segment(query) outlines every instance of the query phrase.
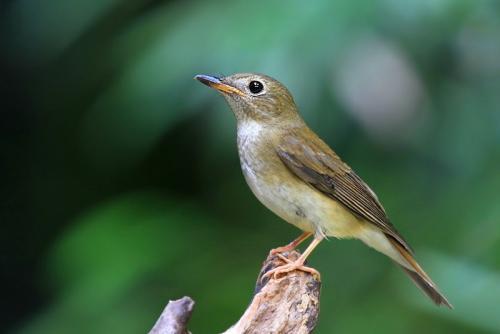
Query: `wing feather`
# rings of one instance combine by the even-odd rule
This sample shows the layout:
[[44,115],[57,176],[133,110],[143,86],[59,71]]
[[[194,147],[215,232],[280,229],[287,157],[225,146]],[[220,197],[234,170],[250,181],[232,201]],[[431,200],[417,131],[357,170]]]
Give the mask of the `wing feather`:
[[376,195],[362,179],[346,164],[323,142],[310,131],[308,138],[312,135],[315,140],[308,140],[298,131],[282,138],[277,150],[277,154],[290,171],[322,193],[343,205],[356,215],[363,218],[376,226],[399,242],[407,251],[412,252],[411,248],[391,223]]

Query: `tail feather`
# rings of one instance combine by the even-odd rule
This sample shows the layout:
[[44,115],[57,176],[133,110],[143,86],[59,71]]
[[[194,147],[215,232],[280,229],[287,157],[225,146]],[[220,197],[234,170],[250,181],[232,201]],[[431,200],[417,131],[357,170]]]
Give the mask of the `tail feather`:
[[439,306],[442,305],[446,306],[451,309],[453,309],[453,307],[446,298],[446,297],[441,294],[437,289],[432,281],[429,281],[425,279],[418,273],[410,270],[402,266],[401,267],[408,275],[413,281],[428,297],[432,299],[435,304]]
[[399,264],[402,268],[419,288],[430,298],[439,306],[444,305],[452,309],[453,307],[446,298],[445,296],[440,293],[436,285],[425,272],[415,260],[411,254],[396,240],[389,236],[387,238],[395,248],[406,261],[410,265],[411,269],[406,266]]

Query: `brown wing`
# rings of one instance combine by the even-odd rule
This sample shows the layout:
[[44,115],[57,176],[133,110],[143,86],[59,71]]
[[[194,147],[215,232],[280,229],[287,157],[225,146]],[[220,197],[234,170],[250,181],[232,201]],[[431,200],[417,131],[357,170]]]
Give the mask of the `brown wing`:
[[335,154],[332,150],[311,131],[307,131],[307,140],[302,132],[295,132],[283,137],[277,149],[277,153],[285,165],[297,176],[327,196],[338,201],[355,214],[378,227],[385,233],[397,240],[400,244],[410,252],[411,248],[390,222],[376,195],[356,173]]

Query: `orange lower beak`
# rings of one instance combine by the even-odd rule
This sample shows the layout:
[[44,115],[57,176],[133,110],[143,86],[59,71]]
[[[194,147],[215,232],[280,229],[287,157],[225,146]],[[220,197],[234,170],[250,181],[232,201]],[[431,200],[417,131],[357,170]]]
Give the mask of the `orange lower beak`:
[[242,96],[246,95],[242,92],[242,91],[234,87],[224,83],[218,78],[213,76],[205,75],[196,75],[194,78],[204,84],[208,86],[218,90],[225,93],[236,94]]

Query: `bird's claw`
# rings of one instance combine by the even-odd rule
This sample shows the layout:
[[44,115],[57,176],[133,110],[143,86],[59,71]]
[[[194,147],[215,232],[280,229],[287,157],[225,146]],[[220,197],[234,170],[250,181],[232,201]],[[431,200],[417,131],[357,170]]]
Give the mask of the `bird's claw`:
[[279,253],[277,253],[276,256],[286,263],[291,263],[294,262],[283,255]]
[[269,271],[263,275],[261,280],[268,278],[279,279],[281,275],[286,274],[292,271],[299,270],[311,274],[315,279],[320,280],[320,273],[316,270],[312,268],[305,266],[302,261],[297,261],[293,262],[283,256],[279,254],[278,256],[287,263],[281,266],[275,268]]

